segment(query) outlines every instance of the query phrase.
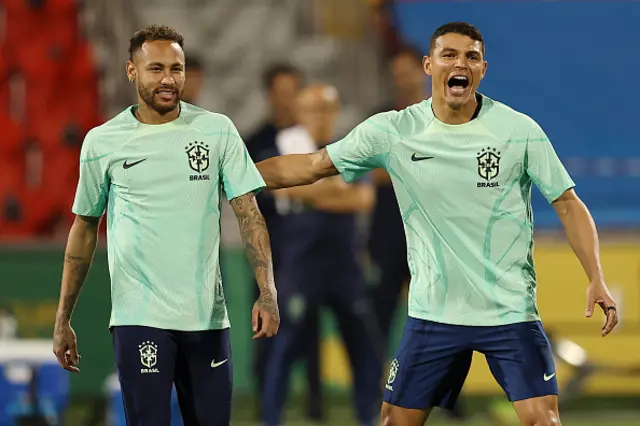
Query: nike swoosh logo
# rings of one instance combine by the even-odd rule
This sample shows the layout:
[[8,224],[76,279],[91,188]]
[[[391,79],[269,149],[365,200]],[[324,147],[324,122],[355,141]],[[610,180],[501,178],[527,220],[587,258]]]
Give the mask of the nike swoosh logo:
[[550,380],[556,375],[555,371],[553,374],[548,375],[545,373],[543,377],[543,378],[545,382]]
[[228,359],[223,359],[225,360],[216,363],[215,358],[211,363],[211,367],[214,368],[216,368],[222,365],[227,362]]
[[414,153],[411,158],[412,161],[417,162],[415,161],[420,161],[435,158],[431,156],[418,156]]
[[127,159],[123,164],[123,168],[126,169],[130,168],[146,160],[146,157],[145,159],[139,160],[135,162],[131,163],[127,163]]

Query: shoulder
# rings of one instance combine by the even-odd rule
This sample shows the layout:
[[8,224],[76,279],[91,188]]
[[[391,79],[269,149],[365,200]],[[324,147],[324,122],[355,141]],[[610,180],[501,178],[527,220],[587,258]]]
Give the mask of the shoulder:
[[425,100],[402,109],[378,113],[370,117],[366,122],[373,126],[385,131],[391,136],[400,137],[405,137],[422,130],[433,121],[433,114],[431,108],[431,100]]
[[483,100],[486,104],[487,111],[482,121],[494,133],[506,139],[510,139],[527,138],[531,135],[538,135],[543,132],[541,127],[532,117],[501,102],[493,100],[483,95]]
[[137,129],[139,124],[131,112],[131,107],[129,107],[111,119],[102,124],[91,129],[85,136],[83,144],[83,149],[90,149],[97,150],[112,151],[126,142],[131,134]]
[[229,117],[221,113],[212,112],[184,102],[181,102],[181,108],[182,108],[180,117],[183,122],[201,131],[210,135],[227,135],[230,133],[237,133],[235,126]]

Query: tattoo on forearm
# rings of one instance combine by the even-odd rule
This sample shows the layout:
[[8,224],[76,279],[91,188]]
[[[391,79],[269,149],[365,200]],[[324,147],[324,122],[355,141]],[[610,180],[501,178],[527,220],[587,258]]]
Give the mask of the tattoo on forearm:
[[69,320],[76,304],[80,291],[89,270],[91,261],[83,257],[67,254],[65,257],[66,280],[67,280],[66,287],[67,291],[61,300],[61,304],[58,310],[57,320]]
[[257,206],[254,194],[249,194],[244,196],[238,197],[231,201],[234,211],[237,217],[246,255],[254,270],[255,276],[261,293],[260,300],[261,306],[267,311],[277,316],[277,307],[269,236],[264,219]]

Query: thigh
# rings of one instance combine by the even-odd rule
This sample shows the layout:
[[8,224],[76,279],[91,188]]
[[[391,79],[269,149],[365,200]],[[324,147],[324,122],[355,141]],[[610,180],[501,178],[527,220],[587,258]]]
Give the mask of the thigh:
[[230,422],[232,394],[232,361],[229,329],[192,332],[176,332],[178,343],[178,352],[175,383],[183,419],[185,426],[228,426]]
[[384,401],[392,405],[408,409],[427,410],[435,406],[439,406],[446,409],[452,409],[456,401],[471,366],[472,352],[467,346],[466,337],[468,333],[467,327],[446,325],[417,319],[409,318],[397,353],[391,364],[387,381],[385,385]]
[[474,349],[484,354],[493,375],[512,402],[551,395],[558,395],[558,387],[554,362],[549,341],[540,322],[527,322],[494,327],[482,327],[474,344]]
[[170,404],[175,369],[177,344],[171,332],[148,327],[132,326],[118,326],[111,329],[115,354],[115,362],[120,383],[128,426],[169,426],[171,417]]

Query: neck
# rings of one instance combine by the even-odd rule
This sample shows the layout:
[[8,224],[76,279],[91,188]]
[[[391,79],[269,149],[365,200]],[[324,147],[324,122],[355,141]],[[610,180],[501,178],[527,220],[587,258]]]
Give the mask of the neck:
[[138,101],[138,107],[136,111],[136,116],[141,123],[148,124],[164,124],[172,121],[178,118],[180,111],[180,106],[178,106],[173,110],[163,115],[156,111],[143,101],[140,98]]
[[475,92],[469,101],[457,109],[453,108],[448,105],[443,97],[433,95],[432,106],[434,114],[439,120],[447,124],[455,125],[467,123],[472,119],[478,104]]
[[396,107],[403,109],[409,106],[423,101],[427,96],[425,92],[421,90],[408,93],[398,93],[396,100]]

